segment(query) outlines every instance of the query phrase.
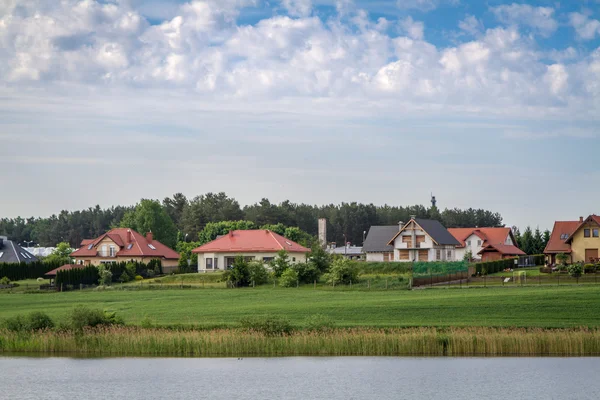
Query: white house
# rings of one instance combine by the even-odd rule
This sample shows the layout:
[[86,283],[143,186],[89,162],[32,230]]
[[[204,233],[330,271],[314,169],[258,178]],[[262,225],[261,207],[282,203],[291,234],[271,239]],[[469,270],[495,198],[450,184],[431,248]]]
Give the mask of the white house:
[[233,265],[236,257],[242,256],[249,260],[257,260],[267,263],[273,260],[281,250],[286,250],[292,263],[305,262],[310,249],[304,247],[276,233],[269,230],[235,230],[193,250],[193,253],[198,254],[198,272],[204,272],[221,271],[226,269]]
[[407,223],[386,243],[393,246],[394,250],[394,260],[402,262],[421,261],[455,261],[456,257],[455,253],[456,249],[460,244],[439,221],[415,218],[411,218],[411,220]]
[[461,261],[469,250],[474,260],[479,261],[491,261],[509,257],[514,257],[526,254],[517,247],[516,240],[511,229],[504,227],[491,227],[486,228],[452,228],[447,230],[461,243],[456,250],[456,259]]

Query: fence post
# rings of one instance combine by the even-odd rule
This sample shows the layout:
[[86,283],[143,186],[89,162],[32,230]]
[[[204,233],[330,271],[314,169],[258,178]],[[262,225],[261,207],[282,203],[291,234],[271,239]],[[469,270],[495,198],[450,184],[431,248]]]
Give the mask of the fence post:
[[297,279],[297,288],[299,288],[299,279]]
[[276,279],[274,278],[273,284],[273,288],[277,287],[276,286]]
[[252,283],[252,287],[255,288],[255,282],[253,278]]

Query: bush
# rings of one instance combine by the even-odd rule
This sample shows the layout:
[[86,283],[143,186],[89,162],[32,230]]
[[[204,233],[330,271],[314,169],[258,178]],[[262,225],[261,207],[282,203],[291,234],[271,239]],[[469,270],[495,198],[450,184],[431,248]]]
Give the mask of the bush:
[[275,277],[280,277],[286,270],[290,268],[291,265],[287,251],[283,250],[280,250],[274,260],[270,263]]
[[99,285],[105,286],[109,286],[112,282],[112,272],[104,265],[99,265],[98,268],[99,279],[98,280]]
[[0,279],[0,285],[9,285],[10,283],[10,279],[8,277],[4,276],[4,277]]
[[286,319],[273,316],[265,316],[261,317],[247,317],[240,320],[240,323],[243,328],[249,331],[261,333],[268,336],[278,336],[289,335],[293,330],[291,323]]
[[264,266],[262,262],[258,261],[253,261],[248,264],[249,279],[252,283],[253,281],[255,285],[260,285],[264,284],[268,282],[269,276],[267,269]]
[[154,278],[156,274],[155,273],[153,269],[148,269],[146,272],[146,276],[149,278]]
[[585,264],[583,268],[584,268],[584,273],[595,273],[596,271],[596,265],[592,264]]
[[141,327],[145,329],[153,328],[154,326],[153,321],[146,315],[141,321]]
[[334,321],[330,318],[324,315],[320,314],[316,314],[310,316],[305,319],[304,324],[305,328],[310,331],[317,332],[327,332],[333,330],[335,325]]
[[32,312],[24,317],[20,315],[10,318],[5,321],[5,327],[9,330],[15,332],[36,331],[48,329],[51,329],[55,326],[53,321],[45,312]]
[[299,263],[292,266],[292,267],[296,272],[300,283],[313,283],[314,281],[318,281],[321,274],[321,272],[316,265],[311,262],[307,263]]
[[115,312],[109,312],[96,309],[91,309],[84,306],[78,306],[73,309],[69,318],[70,320],[70,325],[72,329],[80,331],[87,327],[107,326],[114,325],[124,325],[123,320],[117,316]]
[[296,287],[298,283],[298,274],[295,269],[290,268],[286,270],[281,274],[279,282],[280,286],[285,287]]
[[127,272],[123,272],[119,279],[121,282],[125,283],[131,281],[131,279],[128,273]]
[[134,263],[131,262],[126,264],[125,269],[131,280],[135,279],[136,275],[137,275],[136,266]]
[[576,263],[568,266],[567,269],[568,272],[572,277],[577,278],[581,276],[583,271],[583,268],[581,264],[580,263]]
[[143,281],[144,278],[140,275],[136,275],[135,278],[136,281]]
[[251,280],[250,275],[249,264],[243,256],[237,256],[234,261],[231,267],[224,275],[225,280],[233,283],[236,287],[240,287],[249,286]]
[[331,284],[347,284],[358,281],[358,271],[352,262],[348,260],[343,258],[339,258],[334,261],[330,269],[330,273],[326,275],[326,281]]

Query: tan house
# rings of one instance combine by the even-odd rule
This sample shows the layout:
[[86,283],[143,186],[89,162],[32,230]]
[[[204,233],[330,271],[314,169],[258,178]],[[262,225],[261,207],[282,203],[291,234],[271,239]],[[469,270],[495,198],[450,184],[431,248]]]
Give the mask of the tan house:
[[600,253],[600,216],[595,215],[591,215],[586,218],[580,217],[578,221],[556,221],[549,241],[544,251],[548,264],[552,265],[557,264],[556,255],[563,253],[569,256],[568,262],[575,262],[594,263],[599,261]]
[[159,242],[153,239],[153,234],[149,232],[144,236],[133,230],[128,228],[115,228],[95,239],[86,240],[82,241],[81,247],[72,253],[71,257],[75,259],[75,264],[86,265],[96,265],[111,263],[133,261],[147,263],[152,260],[157,259],[161,261],[164,273],[169,273],[174,271],[178,267],[179,254],[173,250]]

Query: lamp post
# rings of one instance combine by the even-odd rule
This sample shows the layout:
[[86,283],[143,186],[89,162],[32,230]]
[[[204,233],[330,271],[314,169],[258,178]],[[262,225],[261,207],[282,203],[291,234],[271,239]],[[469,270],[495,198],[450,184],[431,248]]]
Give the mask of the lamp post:
[[364,243],[366,236],[366,231],[367,230],[363,231],[363,239],[362,243],[364,247]]

